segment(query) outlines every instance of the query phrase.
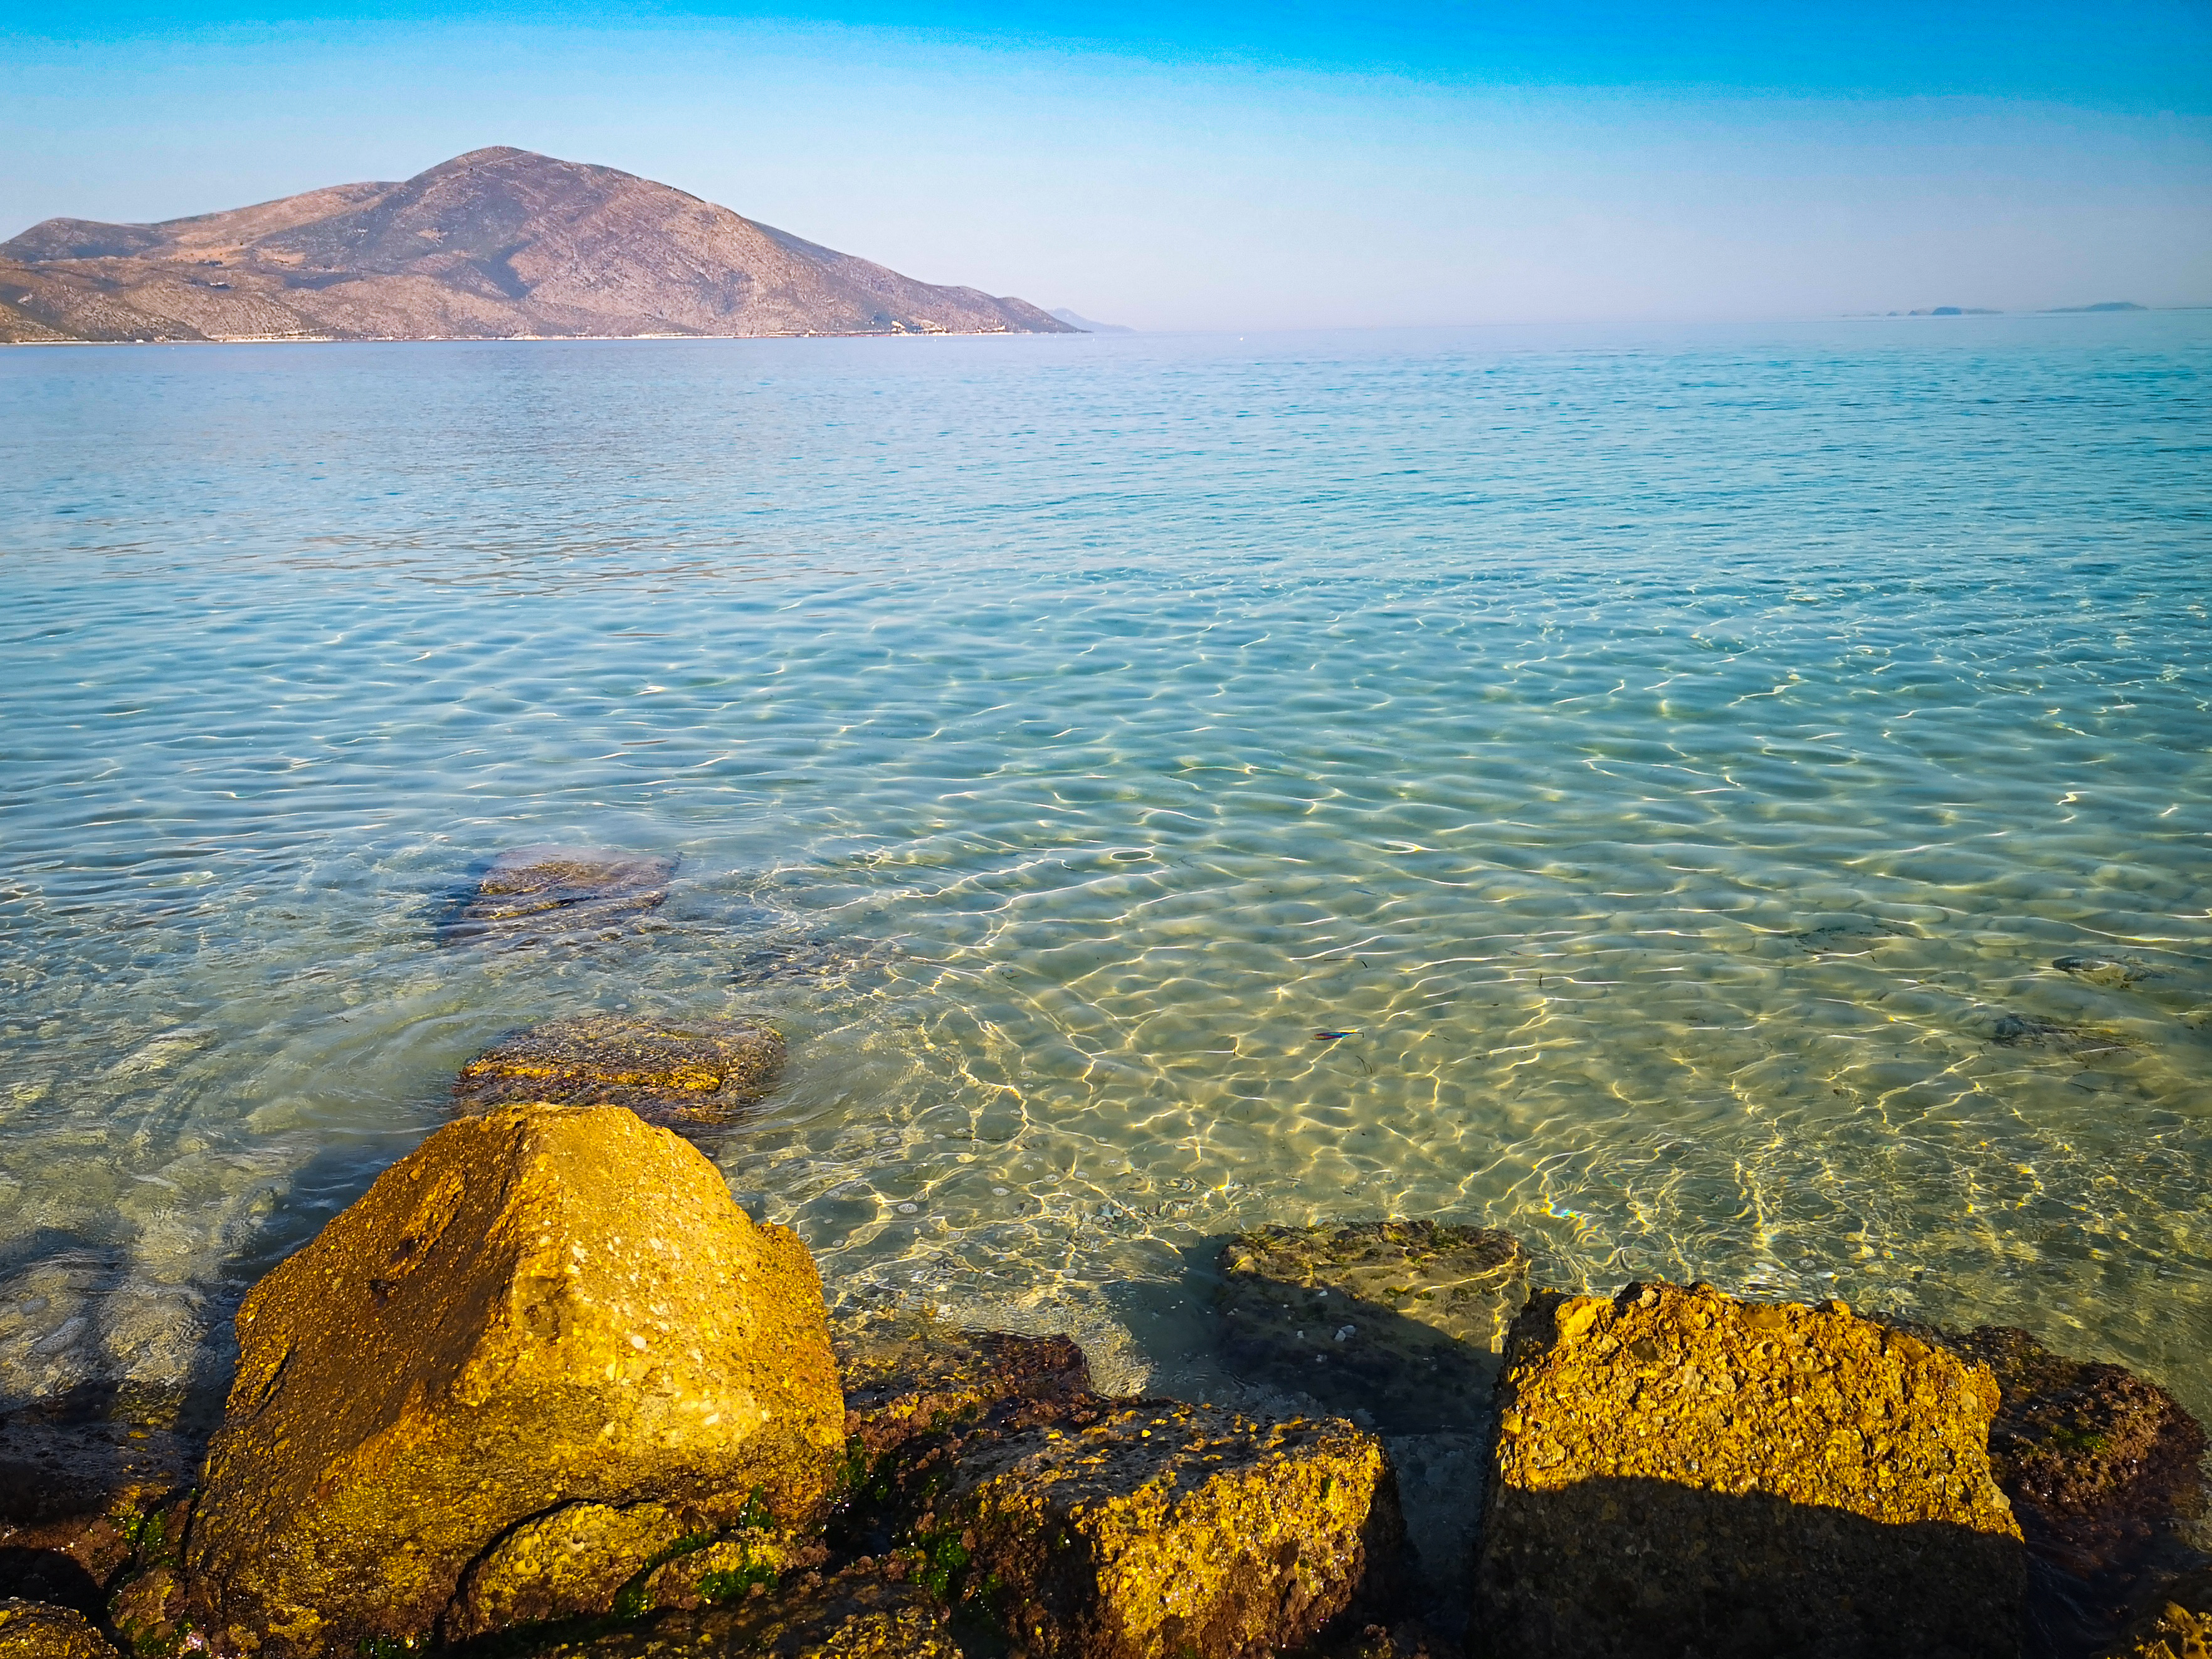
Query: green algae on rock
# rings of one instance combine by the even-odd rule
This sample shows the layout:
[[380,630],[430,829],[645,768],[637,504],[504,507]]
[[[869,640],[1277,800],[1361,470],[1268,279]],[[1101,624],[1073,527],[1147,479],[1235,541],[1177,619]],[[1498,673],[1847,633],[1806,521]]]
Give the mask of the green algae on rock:
[[1108,1405],[940,1444],[902,1472],[924,1579],[993,1619],[1032,1659],[1247,1659],[1306,1644],[1395,1574],[1403,1530],[1389,1462],[1375,1437],[1337,1419],[1258,1422],[1218,1407],[1152,1401]]
[[842,1323],[832,1334],[846,1404],[848,1443],[868,1456],[890,1453],[927,1433],[951,1428],[1007,1400],[1068,1401],[1091,1394],[1091,1378],[1082,1351],[1066,1336],[1035,1338],[1004,1333],[965,1331],[925,1316],[900,1314]]
[[449,945],[492,939],[520,944],[556,933],[574,936],[629,921],[665,902],[676,859],[610,848],[538,845],[507,850],[497,855],[441,927],[441,937]]
[[1999,1392],[1989,1370],[1830,1303],[1816,1307],[1742,1303],[1703,1286],[1631,1285],[1613,1299],[1540,1293],[1513,1327],[1499,1387],[1498,1436],[1474,1580],[1479,1649],[1498,1659],[1568,1654],[1606,1659],[1699,1656],[2015,1656],[2021,1648],[2025,1572],[2018,1526],[1990,1471],[1988,1433]]
[[568,1504],[514,1527],[469,1567],[438,1633],[449,1641],[572,1615],[611,1613],[623,1588],[687,1534],[684,1522],[665,1504],[649,1502],[623,1505],[587,1503]]
[[2181,1534],[2203,1508],[2203,1430],[2170,1393],[2114,1364],[2076,1360],[2055,1353],[2019,1328],[1984,1326],[1963,1334],[1898,1321],[1896,1327],[1992,1369],[2002,1399],[1990,1432],[1992,1468],[2021,1523],[2031,1559],[2030,1617],[2045,1647],[2086,1652],[2111,1640],[2139,1607],[2144,1589],[2170,1572],[2189,1549]]
[[640,1610],[673,1608],[686,1610],[744,1599],[760,1590],[773,1589],[793,1572],[820,1567],[829,1558],[827,1549],[813,1539],[765,1527],[742,1528],[696,1548],[683,1547],[653,1570],[635,1592]]
[[571,1504],[664,1505],[688,1528],[711,1530],[767,1509],[779,1522],[804,1525],[822,1513],[839,1468],[843,1419],[817,1275],[804,1245],[785,1229],[756,1225],[737,1207],[720,1172],[688,1143],[621,1109],[534,1106],[459,1120],[432,1136],[254,1288],[237,1316],[241,1361],[187,1544],[188,1585],[226,1648],[301,1656],[421,1638],[439,1627],[470,1571],[519,1526]]
[[1240,1375],[1306,1394],[1335,1412],[1365,1412],[1376,1425],[1403,1431],[1469,1427],[1483,1419],[1504,1334],[1526,1297],[1529,1261],[1518,1243],[1501,1231],[1420,1221],[1386,1221],[1338,1227],[1265,1226],[1230,1238],[1220,1253],[1222,1282],[1216,1297],[1224,1356]]
[[477,1112],[502,1104],[536,1101],[627,1106],[648,1121],[672,1127],[721,1120],[768,1093],[781,1073],[786,1051],[782,1037],[770,1027],[747,1020],[675,1019],[601,1013],[557,1020],[513,1035],[462,1067],[453,1091],[459,1109]]
[[13,1598],[0,1601],[0,1659],[119,1659],[114,1646],[77,1611],[56,1606]]
[[530,1659],[964,1659],[948,1630],[945,1608],[920,1585],[877,1571],[872,1566],[851,1568],[826,1579],[812,1575],[779,1595],[751,1596],[725,1604],[671,1613],[628,1626],[574,1638],[551,1638],[529,1646]]

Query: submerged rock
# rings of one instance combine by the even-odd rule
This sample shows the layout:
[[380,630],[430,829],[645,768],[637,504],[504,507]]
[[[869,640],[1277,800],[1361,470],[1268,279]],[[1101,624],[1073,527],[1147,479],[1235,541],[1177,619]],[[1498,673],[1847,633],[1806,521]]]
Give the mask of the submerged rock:
[[2106,1659],[2212,1659],[2212,1568],[2205,1568],[2166,1586],[2108,1656]]
[[743,955],[731,975],[731,982],[744,988],[761,988],[787,985],[817,986],[842,981],[883,965],[896,954],[894,947],[880,942],[823,938],[810,938],[757,945]]
[[627,1015],[588,1015],[555,1021],[510,1036],[462,1067],[453,1090],[457,1106],[477,1112],[501,1104],[532,1101],[627,1106],[648,1121],[672,1126],[720,1121],[768,1093],[781,1073],[786,1051],[781,1036],[765,1025],[742,1020],[675,1020]]
[[775,1595],[750,1596],[722,1605],[669,1613],[626,1627],[569,1638],[556,1638],[530,1645],[531,1659],[964,1659],[950,1634],[944,1607],[919,1584],[878,1571],[872,1562],[825,1578],[815,1575]]
[[60,1607],[12,1598],[0,1601],[0,1659],[119,1659],[115,1648],[77,1611]]
[[1340,1420],[1255,1421],[1219,1408],[1156,1400],[1110,1405],[940,1444],[900,1475],[914,1500],[911,1536],[923,1581],[991,1619],[1032,1659],[1253,1659],[1307,1644],[1366,1595],[1380,1595],[1395,1571],[1403,1535],[1390,1464],[1376,1438]]
[[1483,1420],[1504,1334],[1527,1297],[1528,1261],[1518,1243],[1501,1231],[1425,1222],[1389,1221],[1332,1228],[1264,1227],[1231,1237],[1220,1252],[1222,1282],[1216,1297],[1224,1357],[1240,1375],[1305,1394],[1330,1409],[1398,1431],[1474,1427]]
[[1082,1350],[1065,1336],[1035,1338],[1001,1333],[965,1331],[924,1316],[897,1315],[847,1324],[835,1333],[834,1343],[846,1404],[848,1443],[870,1456],[890,1453],[923,1435],[971,1423],[981,1413],[1007,1401],[1068,1402],[1091,1395],[1091,1382]]
[[1499,1387],[1498,1437],[1476,1570],[1475,1626],[1491,1656],[2015,1656],[2021,1650],[2024,1574],[2019,1527],[1991,1473],[1988,1433],[1999,1392],[1989,1370],[1830,1303],[1816,1308],[1744,1304],[1702,1286],[1632,1285],[1613,1299],[1540,1294],[1515,1324]]
[[[615,1571],[665,1527],[641,1505],[661,1506],[684,1528],[710,1530],[766,1509],[785,1525],[811,1522],[823,1508],[838,1467],[843,1416],[816,1269],[796,1236],[745,1218],[719,1172],[690,1144],[621,1109],[537,1106],[463,1119],[439,1131],[253,1289],[237,1317],[241,1357],[225,1425],[216,1438],[186,1553],[190,1590],[229,1647],[303,1656],[483,1625],[495,1605],[519,1610],[596,1605]],[[603,1506],[605,1563],[568,1562],[532,1579],[515,1539],[584,1519],[576,1505]]]
[[610,848],[538,845],[507,850],[497,855],[444,922],[440,933],[447,944],[458,944],[495,938],[521,944],[555,933],[575,935],[627,921],[665,902],[676,859]]
[[2081,980],[2108,988],[2130,988],[2144,981],[2163,977],[2159,970],[2135,958],[2115,958],[2088,955],[2073,955],[2055,958],[2051,966]]

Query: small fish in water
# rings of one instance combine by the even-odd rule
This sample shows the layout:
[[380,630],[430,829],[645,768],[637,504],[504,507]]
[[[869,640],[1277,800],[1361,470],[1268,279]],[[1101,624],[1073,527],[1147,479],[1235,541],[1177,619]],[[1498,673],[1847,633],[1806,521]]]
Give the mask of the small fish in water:
[[1334,1042],[1358,1034],[1352,1030],[1319,1030],[1313,1033],[1315,1040],[1325,1042]]

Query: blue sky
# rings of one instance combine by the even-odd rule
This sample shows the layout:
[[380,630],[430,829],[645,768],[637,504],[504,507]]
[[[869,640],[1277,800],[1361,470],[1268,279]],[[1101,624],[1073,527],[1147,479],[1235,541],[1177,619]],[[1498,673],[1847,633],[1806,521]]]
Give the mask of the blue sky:
[[0,13],[0,236],[51,215],[146,220],[231,206],[349,179],[402,177],[461,150],[501,142],[630,169],[930,280],[964,282],[1152,328],[1226,328],[1821,314],[1955,304],[2021,308],[2123,297],[2159,305],[2212,301],[2212,2],[2078,5],[1112,6],[849,5],[473,9],[319,0],[179,6],[124,0],[98,8],[11,3]]

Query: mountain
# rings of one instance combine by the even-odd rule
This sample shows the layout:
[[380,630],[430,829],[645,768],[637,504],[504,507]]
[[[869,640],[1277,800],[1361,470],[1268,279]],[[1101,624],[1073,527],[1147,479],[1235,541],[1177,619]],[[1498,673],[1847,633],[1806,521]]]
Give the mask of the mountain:
[[247,208],[147,225],[49,219],[0,246],[0,341],[821,335],[1076,331],[1025,301],[918,282],[868,261],[815,245],[672,188],[607,167],[569,162],[509,147],[465,154],[403,182],[342,185]]
[[1071,309],[1064,307],[1051,308],[1049,314],[1075,331],[1095,334],[1130,334],[1137,331],[1127,326],[1098,322],[1082,316]]

